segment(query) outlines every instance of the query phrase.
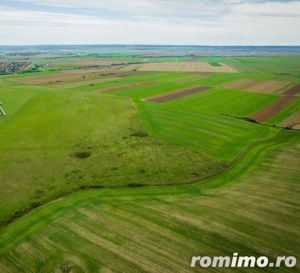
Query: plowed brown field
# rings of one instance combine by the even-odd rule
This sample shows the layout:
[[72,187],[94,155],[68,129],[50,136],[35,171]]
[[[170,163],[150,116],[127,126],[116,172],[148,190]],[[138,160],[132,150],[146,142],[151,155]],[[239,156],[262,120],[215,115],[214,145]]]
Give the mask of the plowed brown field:
[[146,99],[147,101],[156,102],[160,103],[175,99],[186,96],[190,95],[210,89],[210,87],[204,86],[200,86],[198,87],[190,88],[188,89],[175,91],[164,94],[151,97]]
[[294,85],[289,88],[282,93],[285,95],[295,95],[299,93],[300,91],[300,84],[295,84],[297,85]]
[[262,122],[268,119],[273,116],[284,108],[297,98],[296,96],[285,96],[281,97],[276,101],[270,104],[252,115],[251,118],[252,119],[258,122]]

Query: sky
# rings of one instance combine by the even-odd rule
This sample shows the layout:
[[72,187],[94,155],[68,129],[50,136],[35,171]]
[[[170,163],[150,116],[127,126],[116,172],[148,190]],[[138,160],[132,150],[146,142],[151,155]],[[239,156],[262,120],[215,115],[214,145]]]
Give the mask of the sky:
[[81,0],[0,0],[0,45],[62,44],[131,44],[176,45],[300,45],[300,1],[286,0],[184,0],[91,0],[87,1]]

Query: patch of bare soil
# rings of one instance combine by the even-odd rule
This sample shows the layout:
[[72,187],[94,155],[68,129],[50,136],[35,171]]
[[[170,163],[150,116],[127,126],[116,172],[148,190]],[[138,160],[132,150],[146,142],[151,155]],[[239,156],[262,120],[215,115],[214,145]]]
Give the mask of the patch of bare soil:
[[200,87],[195,87],[183,90],[179,90],[171,92],[168,92],[168,93],[155,96],[151,97],[146,99],[146,101],[156,102],[160,103],[175,99],[186,96],[190,95],[210,89],[210,87],[204,86],[198,86]]
[[283,95],[287,95],[292,96],[298,94],[300,91],[300,84],[295,84],[297,85],[294,85],[289,88],[282,93]]
[[255,113],[251,116],[251,119],[256,121],[258,122],[262,122],[270,118],[286,107],[288,105],[298,97],[295,96],[285,96],[281,97],[276,101],[268,105],[262,109]]

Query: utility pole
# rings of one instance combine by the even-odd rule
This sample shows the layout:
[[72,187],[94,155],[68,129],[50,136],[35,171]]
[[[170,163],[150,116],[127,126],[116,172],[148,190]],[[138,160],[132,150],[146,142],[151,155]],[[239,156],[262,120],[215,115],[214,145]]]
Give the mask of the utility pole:
[[0,100],[0,114],[4,115],[5,117],[6,115],[6,114],[3,108],[2,109],[3,104]]

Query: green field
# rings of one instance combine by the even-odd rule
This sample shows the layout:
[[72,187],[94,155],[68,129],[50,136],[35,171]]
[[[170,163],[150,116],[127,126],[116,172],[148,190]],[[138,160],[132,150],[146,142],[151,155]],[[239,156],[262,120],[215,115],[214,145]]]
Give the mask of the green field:
[[[249,116],[280,98],[280,93],[270,94],[223,88],[221,84],[239,79],[280,80],[295,84],[300,82],[299,57],[200,57],[199,61],[206,61],[214,66],[224,63],[234,66],[240,73],[220,73],[210,74],[182,72],[143,72],[122,70],[129,63],[149,61],[137,55],[117,54],[99,58],[96,53],[91,52],[82,57],[49,59],[52,54],[33,58],[33,63],[49,64],[43,71],[0,76],[0,97],[7,116],[0,116],[0,272],[53,272],[57,273],[104,272],[151,272],[155,273],[198,272],[200,268],[190,269],[191,256],[232,255],[235,251],[242,255],[267,256],[272,258],[291,255],[298,257],[300,249],[299,231],[300,132],[276,127],[278,123],[299,110],[300,98],[263,123],[254,123],[249,120]],[[198,86],[209,86],[209,90],[161,103],[147,101],[148,97]],[[297,272],[298,268],[237,269],[230,272]],[[196,60],[186,56],[167,59],[172,62]],[[117,66],[103,64],[103,60],[121,63]],[[152,61],[166,61],[166,57],[156,57]],[[229,272],[221,269],[211,269],[207,272]],[[102,67],[88,67],[95,62]]]

